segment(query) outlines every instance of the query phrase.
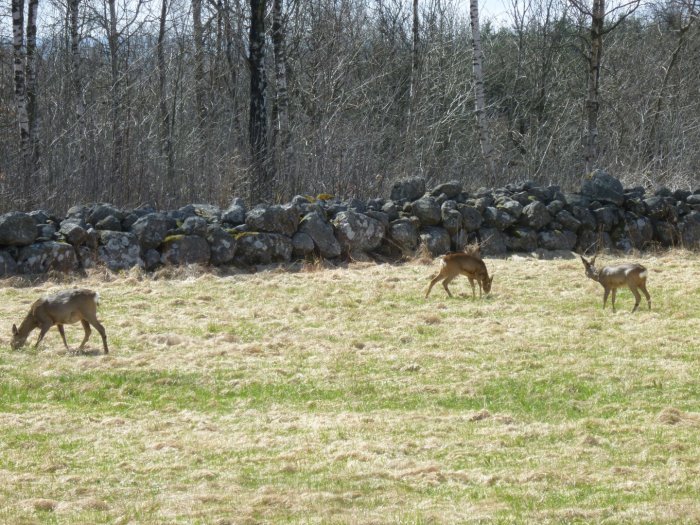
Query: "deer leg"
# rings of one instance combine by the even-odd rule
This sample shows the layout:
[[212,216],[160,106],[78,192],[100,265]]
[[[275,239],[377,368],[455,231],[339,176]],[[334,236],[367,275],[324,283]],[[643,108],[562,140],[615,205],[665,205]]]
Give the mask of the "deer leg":
[[633,314],[637,309],[639,305],[641,299],[641,295],[640,294],[635,286],[631,286],[629,287],[635,298],[635,304],[632,310]]
[[475,298],[475,287],[474,280],[472,277],[468,276],[469,282],[471,286],[473,299]]
[[448,287],[449,283],[457,276],[451,276],[444,279],[444,280],[442,284],[447,293],[449,297],[453,297]]
[[41,327],[39,335],[34,347],[35,348],[37,348],[40,343],[43,339],[45,335],[51,327],[53,325],[49,324],[45,324],[41,326]]
[[65,346],[67,350],[70,350],[69,345],[68,347],[65,335],[64,328],[62,324],[56,324],[57,328],[61,336]]
[[606,288],[604,290],[604,296],[603,309],[605,309],[610,291],[610,289]]
[[646,284],[644,282],[639,288],[641,289],[645,296],[647,301],[649,310],[651,309],[651,302],[650,295],[647,290],[646,288]]
[[91,330],[89,322],[83,319],[81,322],[82,325],[85,333],[84,338],[80,345],[79,350],[82,350],[87,342],[91,334]]
[[426,292],[425,298],[426,296],[426,299],[429,295],[431,291],[433,286],[438,282],[443,279],[443,278],[442,274],[438,274],[435,278],[432,279]]
[[96,329],[100,335],[103,341],[104,353],[107,354],[109,353],[105,329],[101,323],[96,319],[93,321],[92,319],[90,322]]
[[612,304],[612,308],[613,312],[617,311],[615,309],[616,291],[617,291],[615,287],[614,289],[613,287],[612,292],[611,300]]

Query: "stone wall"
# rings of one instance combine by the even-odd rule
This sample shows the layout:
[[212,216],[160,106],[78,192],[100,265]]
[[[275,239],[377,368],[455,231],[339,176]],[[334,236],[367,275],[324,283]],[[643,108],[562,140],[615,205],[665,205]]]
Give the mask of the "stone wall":
[[528,181],[496,189],[465,190],[460,182],[448,182],[426,191],[425,179],[413,178],[396,181],[388,199],[379,198],[370,200],[296,197],[288,204],[246,208],[241,199],[235,199],[225,211],[213,205],[195,204],[169,211],[158,211],[148,206],[125,211],[108,204],[73,206],[63,218],[46,211],[13,212],[0,216],[0,276],[19,274],[39,274],[52,270],[65,272],[102,265],[114,271],[138,266],[150,271],[162,265],[209,264],[217,266],[231,264],[252,265],[288,262],[312,257],[395,260],[414,254],[422,243],[434,256],[460,249],[469,242],[481,241],[483,255],[550,250],[592,251],[598,249],[627,252],[649,248],[681,246],[695,250],[700,249],[700,188],[696,192],[661,189],[648,196],[643,188],[624,189],[620,181],[599,170],[583,183],[578,193],[563,193],[558,186],[542,187]]

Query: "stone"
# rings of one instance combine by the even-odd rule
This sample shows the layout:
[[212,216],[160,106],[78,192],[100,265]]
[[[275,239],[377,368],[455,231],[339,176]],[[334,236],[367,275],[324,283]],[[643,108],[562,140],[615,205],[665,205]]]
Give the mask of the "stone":
[[51,270],[63,272],[70,272],[78,269],[78,263],[75,251],[72,246],[66,243],[51,241],[44,241],[31,244],[20,249],[17,256],[17,266],[20,272],[26,274],[40,274]]
[[665,221],[652,220],[654,231],[654,240],[660,243],[664,247],[678,246],[680,239],[680,231],[675,225]]
[[581,226],[581,222],[577,219],[568,211],[564,209],[557,213],[555,218],[557,222],[561,224],[563,228],[571,231],[575,233],[578,231]]
[[456,201],[448,200],[441,205],[442,226],[449,232],[451,236],[455,234],[462,229],[463,221],[462,214],[458,211]]
[[406,218],[402,218],[391,222],[388,228],[387,237],[391,244],[404,254],[412,253],[418,247],[419,239],[419,231],[415,221]]
[[208,223],[206,219],[200,216],[190,216],[184,220],[180,228],[181,232],[188,236],[195,236],[206,237],[208,230]]
[[308,234],[301,232],[297,232],[292,238],[293,254],[294,258],[303,259],[312,254],[315,249],[315,244],[312,238]]
[[399,218],[399,209],[394,201],[389,201],[385,202],[381,209],[383,213],[387,214],[390,222],[395,220]]
[[142,249],[145,250],[156,248],[163,242],[168,232],[176,226],[175,220],[162,213],[150,213],[138,219],[131,227],[131,231],[136,237]]
[[678,215],[675,209],[675,201],[672,197],[657,196],[653,196],[644,201],[647,207],[649,216],[653,219],[673,222],[677,222],[678,218]]
[[571,206],[571,213],[575,219],[580,222],[580,230],[595,230],[597,225],[595,216],[593,214],[589,209],[577,206]]
[[210,225],[207,230],[206,237],[210,250],[210,264],[217,266],[229,263],[234,259],[236,248],[236,239],[228,232],[217,225]]
[[285,263],[290,261],[293,251],[293,245],[291,239],[284,235],[273,233],[266,233],[252,232],[241,235],[237,240],[237,245],[236,260],[239,260],[249,265],[262,264],[269,264],[278,262]]
[[11,246],[24,246],[32,244],[38,235],[37,224],[29,214],[21,212],[10,212],[0,216],[0,245]]
[[451,244],[450,234],[444,228],[427,226],[422,228],[420,235],[420,240],[426,247],[432,256],[435,257],[446,253],[450,250]]
[[644,216],[639,217],[630,212],[624,213],[624,237],[628,238],[632,247],[640,250],[644,248],[653,241],[654,231],[652,220]]
[[339,213],[333,221],[333,223],[338,241],[345,252],[368,252],[377,249],[380,245],[385,235],[385,229],[382,223],[364,214],[348,210],[349,211]]
[[700,212],[694,211],[685,216],[679,226],[681,241],[683,247],[690,250],[696,250],[700,249]]
[[58,231],[68,243],[75,247],[83,244],[88,239],[87,230],[78,223],[71,220],[64,220],[61,224],[60,228]]
[[441,207],[433,197],[423,197],[413,202],[411,208],[411,213],[418,218],[423,226],[431,226],[438,225],[441,221],[442,217],[441,212]]
[[417,199],[424,195],[426,190],[426,182],[424,178],[420,177],[413,177],[399,180],[394,183],[391,190],[390,199],[393,201],[412,201]]
[[511,251],[526,252],[533,252],[537,247],[537,232],[530,228],[524,227],[517,227],[507,232],[505,239],[507,249]]
[[453,199],[462,192],[463,187],[461,182],[454,180],[438,185],[432,190],[430,194],[435,197],[444,194],[447,199]]
[[307,234],[313,241],[315,246],[318,250],[321,257],[329,259],[338,257],[341,253],[341,247],[334,234],[333,226],[317,211],[307,214],[301,221],[299,227],[299,232]]
[[463,227],[466,232],[475,232],[480,228],[483,222],[483,218],[480,212],[474,207],[470,206],[467,204],[461,204],[457,206],[463,218]]
[[581,194],[592,200],[596,200],[605,203],[610,203],[618,206],[622,206],[624,202],[624,190],[620,181],[613,177],[603,170],[598,169],[593,171],[583,182],[580,191]]
[[121,220],[115,216],[111,215],[108,215],[94,224],[95,230],[122,231]]
[[591,199],[586,196],[576,193],[565,193],[564,196],[566,206],[570,208],[575,206],[587,209],[590,205]]
[[612,231],[614,227],[618,225],[620,221],[620,213],[619,208],[611,206],[605,206],[593,210],[597,225],[597,227],[603,231],[610,232]]
[[242,199],[235,199],[226,210],[224,210],[221,216],[221,221],[232,226],[236,226],[245,223],[246,209]]
[[145,270],[152,271],[158,267],[161,263],[161,255],[159,251],[153,248],[149,248],[144,251],[142,255],[142,258],[144,265]]
[[484,226],[487,228],[494,228],[502,231],[514,224],[516,222],[516,218],[508,213],[494,207],[488,206],[483,214],[484,222]]
[[195,264],[200,264],[205,265],[210,262],[211,252],[209,245],[203,237],[196,235],[173,235],[166,238],[162,244],[160,261],[164,264],[178,265]]
[[505,254],[507,252],[506,235],[494,228],[481,228],[479,231],[479,237],[482,256],[496,256]]
[[248,212],[246,219],[246,224],[250,227],[252,231],[283,234],[290,237],[296,233],[299,223],[299,211],[294,205],[259,205]]
[[551,217],[544,203],[539,201],[535,201],[523,208],[523,212],[520,220],[522,224],[535,230],[539,230],[545,226],[551,221]]
[[17,264],[13,256],[6,250],[0,250],[0,277],[4,277],[12,275],[18,273],[18,269]]
[[577,241],[577,235],[569,231],[561,231],[553,230],[551,231],[542,231],[537,234],[537,242],[539,247],[548,250],[573,250]]
[[143,262],[140,256],[141,249],[138,240],[134,234],[130,232],[120,232],[104,230],[99,232],[99,237],[98,258],[103,263],[112,271],[116,271],[128,269],[136,266],[143,267]]
[[[94,205],[88,213],[86,219],[85,217],[86,222],[96,227],[99,222],[111,216],[117,219],[120,224],[119,230],[112,230],[117,231],[121,230],[121,221],[125,216],[123,212],[119,209],[110,204],[101,203]],[[72,216],[70,213],[68,216]],[[106,230],[107,228],[101,228]]]
[[497,208],[507,213],[515,219],[517,219],[521,216],[524,206],[519,202],[515,200],[511,199],[506,199],[497,204]]

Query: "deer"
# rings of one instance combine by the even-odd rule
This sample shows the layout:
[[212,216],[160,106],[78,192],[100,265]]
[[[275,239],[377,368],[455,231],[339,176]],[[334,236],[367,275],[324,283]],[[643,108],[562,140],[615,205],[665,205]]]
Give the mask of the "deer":
[[448,287],[450,282],[459,275],[465,275],[469,280],[472,290],[473,299],[475,296],[475,281],[479,284],[480,298],[482,297],[482,291],[487,294],[490,293],[493,277],[489,277],[486,265],[480,257],[471,253],[459,252],[455,253],[448,253],[442,257],[440,271],[431,281],[424,297],[428,297],[434,285],[438,282],[442,281],[443,286],[449,297],[453,297]]
[[600,283],[604,287],[603,306],[604,310],[606,306],[608,297],[612,291],[612,308],[615,313],[615,306],[616,292],[617,288],[627,286],[635,297],[635,304],[632,310],[632,314],[637,310],[640,303],[641,296],[638,290],[641,290],[645,296],[648,304],[648,308],[651,309],[651,299],[646,287],[647,271],[645,267],[636,263],[628,263],[615,266],[606,266],[599,269],[594,266],[596,255],[589,262],[582,256],[580,256],[585,268],[585,272],[587,277]]
[[98,331],[102,338],[105,355],[109,352],[105,330],[102,324],[97,320],[97,306],[100,300],[98,292],[86,289],[73,289],[63,291],[37,300],[31,305],[30,310],[18,328],[13,323],[12,332],[11,349],[16,350],[24,346],[29,335],[34,329],[39,328],[40,332],[34,348],[38,347],[48,330],[55,325],[59,332],[66,348],[70,351],[66,339],[63,325],[81,322],[84,329],[85,335],[79,348],[81,352],[91,335],[91,325]]

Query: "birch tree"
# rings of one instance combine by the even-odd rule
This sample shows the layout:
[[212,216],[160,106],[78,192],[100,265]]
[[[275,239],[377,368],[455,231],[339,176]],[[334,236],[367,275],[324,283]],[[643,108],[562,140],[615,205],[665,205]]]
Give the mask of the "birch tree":
[[491,142],[486,109],[484,88],[483,57],[479,19],[478,0],[470,0],[470,15],[472,35],[473,59],[473,73],[475,97],[475,109],[481,150],[488,174],[493,181],[495,177],[494,150]]

